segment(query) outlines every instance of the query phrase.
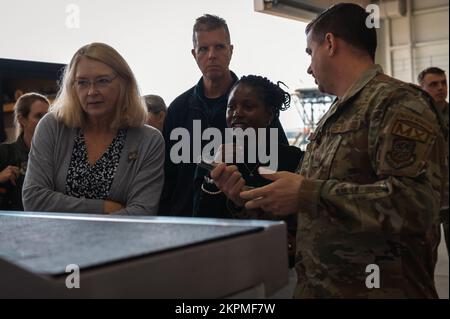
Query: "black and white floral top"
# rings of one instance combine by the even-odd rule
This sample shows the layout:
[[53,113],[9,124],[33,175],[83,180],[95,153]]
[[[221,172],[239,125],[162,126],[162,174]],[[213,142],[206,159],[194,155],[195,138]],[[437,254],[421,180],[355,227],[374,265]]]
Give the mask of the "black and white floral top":
[[73,196],[78,198],[97,199],[107,199],[121,155],[125,140],[127,130],[121,129],[111,143],[103,155],[91,166],[88,161],[87,152],[84,135],[80,130],[75,139],[73,150],[66,179],[66,195]]

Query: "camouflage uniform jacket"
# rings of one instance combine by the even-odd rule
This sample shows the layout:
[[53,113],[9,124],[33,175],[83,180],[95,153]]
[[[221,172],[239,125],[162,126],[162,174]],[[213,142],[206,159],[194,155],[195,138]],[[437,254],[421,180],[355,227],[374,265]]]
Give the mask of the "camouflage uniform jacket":
[[[442,115],[444,120],[444,124],[445,124],[447,131],[449,128],[449,105],[446,101],[444,109],[442,111]],[[446,191],[446,195],[444,197],[445,201],[443,204],[443,210],[446,210],[447,214],[446,219],[448,224],[448,207],[449,205],[448,200],[449,196],[448,179],[445,181],[447,182],[447,186],[445,190]],[[447,156],[448,154],[448,143],[447,145]]]
[[[444,201],[441,208],[440,215],[443,226],[444,233],[445,237],[445,240],[447,248],[447,252],[449,252],[449,202],[448,204],[449,196],[449,184],[448,175],[447,177],[444,197]],[[449,129],[449,105],[446,101],[444,109],[443,108],[442,113],[447,130]],[[449,144],[447,144],[447,156],[448,154],[448,148]],[[448,156],[447,158],[447,165],[448,163]],[[447,169],[448,171],[448,166]],[[436,254],[437,256],[437,251]]]
[[[383,74],[380,66],[373,65],[352,86],[342,98],[336,101],[320,121],[316,130],[311,136],[300,172],[305,177],[299,195],[300,208],[298,218],[296,269],[298,274],[298,282],[295,294],[296,298],[394,298],[437,297],[434,282],[434,260],[431,255],[436,244],[434,234],[430,236],[438,219],[442,197],[445,157],[442,153],[447,137],[441,124],[442,118],[435,110],[424,92],[410,85],[394,79]],[[370,264],[378,265],[379,273],[379,288],[368,289],[366,279],[372,284],[377,283],[372,270],[366,272]]]

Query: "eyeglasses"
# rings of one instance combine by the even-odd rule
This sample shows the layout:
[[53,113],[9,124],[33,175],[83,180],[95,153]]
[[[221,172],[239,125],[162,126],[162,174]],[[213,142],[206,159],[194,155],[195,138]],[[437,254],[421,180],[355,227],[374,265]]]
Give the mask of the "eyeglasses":
[[114,79],[118,77],[118,75],[115,75],[111,77],[107,76],[103,76],[99,77],[92,81],[93,80],[83,79],[76,79],[74,82],[74,86],[79,90],[85,90],[90,88],[92,83],[94,86],[94,88],[103,88],[107,87],[112,83]]

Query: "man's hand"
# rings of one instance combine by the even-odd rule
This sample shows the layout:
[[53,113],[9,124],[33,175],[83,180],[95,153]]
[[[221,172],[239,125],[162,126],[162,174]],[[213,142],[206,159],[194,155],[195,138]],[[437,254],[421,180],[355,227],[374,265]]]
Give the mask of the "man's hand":
[[8,180],[15,186],[16,186],[16,182],[18,175],[19,177],[20,172],[18,167],[9,165],[11,166],[7,166],[4,170],[0,172],[0,183],[4,183],[8,181]]
[[261,176],[274,182],[271,184],[258,188],[240,193],[240,197],[245,200],[248,200],[244,206],[248,209],[260,208],[275,215],[286,215],[296,213],[299,209],[299,202],[298,195],[304,177],[298,174],[287,172],[278,172],[270,174],[264,174],[265,169],[260,169],[259,171]]
[[120,203],[109,200],[105,200],[104,203],[104,213],[107,214],[113,213],[120,210],[124,208],[125,207],[121,204]]
[[210,174],[216,185],[225,195],[228,199],[232,200],[234,204],[238,207],[244,206],[245,202],[239,195],[243,188],[245,184],[245,180],[243,179],[241,174],[238,170],[237,166],[233,165],[228,166],[224,163],[220,163],[212,170]]

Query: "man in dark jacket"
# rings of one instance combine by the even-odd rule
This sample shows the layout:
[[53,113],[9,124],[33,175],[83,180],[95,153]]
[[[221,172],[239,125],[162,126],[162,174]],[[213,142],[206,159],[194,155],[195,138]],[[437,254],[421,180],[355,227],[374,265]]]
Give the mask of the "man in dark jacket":
[[[226,126],[226,109],[228,94],[233,85],[237,80],[237,76],[228,68],[234,50],[230,40],[230,34],[225,19],[207,14],[197,18],[193,28],[193,45],[192,54],[203,76],[195,86],[176,98],[169,107],[164,126],[163,134],[166,144],[165,181],[160,203],[159,215],[186,216],[192,216],[193,196],[193,182],[196,165],[192,155],[195,151],[193,145],[196,138],[194,127],[194,120],[200,120],[201,126],[200,135],[207,127],[213,127],[218,129],[223,133]],[[172,131],[177,128],[184,128],[189,132],[190,148],[189,163],[173,163],[170,154],[172,147],[179,140],[171,140],[170,136]],[[287,139],[281,125],[277,123],[279,130],[280,140],[287,144]],[[202,147],[209,142],[201,140]]]

